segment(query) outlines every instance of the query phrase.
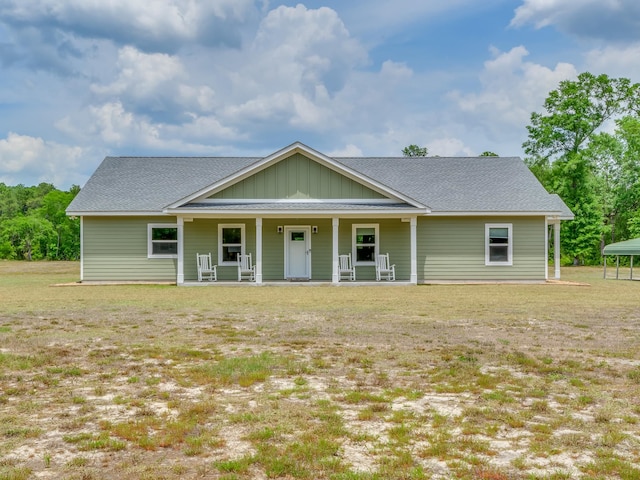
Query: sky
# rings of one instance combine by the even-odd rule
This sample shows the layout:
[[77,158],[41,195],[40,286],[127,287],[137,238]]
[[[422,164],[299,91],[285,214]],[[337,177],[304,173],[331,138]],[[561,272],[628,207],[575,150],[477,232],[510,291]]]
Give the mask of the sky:
[[297,141],[330,156],[401,156],[403,147],[413,144],[427,148],[430,156],[474,156],[490,150],[501,156],[522,156],[532,111],[542,113],[545,97],[561,83],[585,71],[640,82],[640,2],[636,0],[330,0],[304,2],[258,0],[0,0],[0,182],[8,185],[50,183],[61,189],[84,184],[105,156],[266,156]]

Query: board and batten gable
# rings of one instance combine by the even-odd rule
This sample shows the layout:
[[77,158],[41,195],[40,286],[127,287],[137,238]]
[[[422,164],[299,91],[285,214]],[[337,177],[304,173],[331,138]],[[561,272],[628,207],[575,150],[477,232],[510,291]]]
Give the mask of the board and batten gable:
[[275,199],[279,200],[294,199],[381,199],[386,197],[379,193],[299,153],[296,153],[250,176],[233,184],[209,197],[211,199]]
[[[546,280],[547,261],[545,248],[546,232],[545,218],[541,216],[498,217],[435,217],[422,217],[418,219],[418,271],[419,281],[475,280],[480,281],[509,280]],[[512,224],[513,261],[511,266],[493,265],[485,265],[485,228],[486,224]]]
[[153,281],[176,282],[177,258],[148,258],[148,224],[176,224],[176,217],[160,216],[139,217],[115,216],[85,216],[83,220],[82,234],[83,252],[83,281]]

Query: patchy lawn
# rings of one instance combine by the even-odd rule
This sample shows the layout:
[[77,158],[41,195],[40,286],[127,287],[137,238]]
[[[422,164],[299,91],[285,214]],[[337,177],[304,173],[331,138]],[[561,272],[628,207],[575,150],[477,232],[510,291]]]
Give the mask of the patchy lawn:
[[640,479],[640,282],[603,280],[601,269],[563,269],[563,279],[591,285],[448,285],[408,287],[235,287],[183,288],[151,285],[51,287],[78,279],[78,264],[0,262],[0,478],[111,479],[249,479],[288,478],[350,480],[387,479]]

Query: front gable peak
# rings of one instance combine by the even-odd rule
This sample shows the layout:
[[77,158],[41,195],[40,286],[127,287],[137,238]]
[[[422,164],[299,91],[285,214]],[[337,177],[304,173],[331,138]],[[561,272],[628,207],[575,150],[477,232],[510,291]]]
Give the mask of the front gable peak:
[[299,142],[296,142],[243,168],[229,176],[168,207],[175,208],[194,202],[217,203],[245,201],[252,202],[263,200],[282,202],[291,201],[326,201],[330,202],[338,200],[359,202],[363,201],[398,202],[421,208],[425,206],[377,181],[367,177],[334,159],[323,154]]

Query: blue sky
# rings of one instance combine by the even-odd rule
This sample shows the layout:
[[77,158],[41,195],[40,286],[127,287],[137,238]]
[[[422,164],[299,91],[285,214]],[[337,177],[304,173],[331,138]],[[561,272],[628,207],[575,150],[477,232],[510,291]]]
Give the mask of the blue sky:
[[584,71],[640,81],[640,3],[636,0],[393,0],[257,1],[251,0],[0,0],[0,181],[9,185],[48,182],[65,189],[74,183],[82,186],[105,155],[211,156],[267,155],[298,140],[324,153],[339,156],[397,156],[409,143],[428,147],[430,155],[451,156],[477,155],[489,149],[503,156],[521,156],[531,112],[540,110],[548,92]]

